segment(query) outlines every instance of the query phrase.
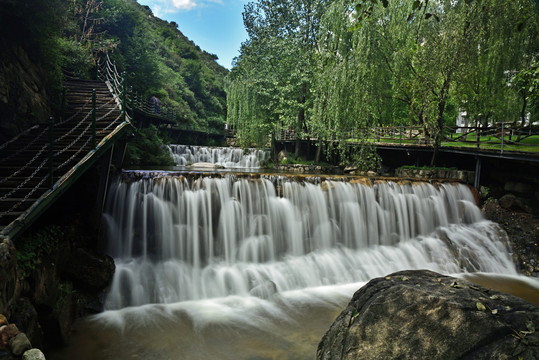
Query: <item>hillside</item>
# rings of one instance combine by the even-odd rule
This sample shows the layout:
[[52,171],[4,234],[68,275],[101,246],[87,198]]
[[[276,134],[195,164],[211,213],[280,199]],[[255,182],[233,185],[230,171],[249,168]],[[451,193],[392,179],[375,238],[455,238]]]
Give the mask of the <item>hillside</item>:
[[[28,54],[21,71],[43,79],[40,91],[42,96],[47,96],[50,104],[58,104],[62,72],[85,78],[95,78],[95,58],[104,56],[106,51],[114,59],[120,71],[126,71],[128,86],[147,99],[155,94],[164,106],[176,108],[178,122],[199,129],[223,129],[226,113],[226,99],[223,80],[229,71],[216,62],[217,57],[204,51],[182,34],[177,24],[164,21],[154,16],[148,7],[140,5],[134,0],[76,0],[67,2],[60,0],[29,0],[22,3],[11,0],[1,0],[0,19],[4,29],[0,44],[4,49],[3,54]],[[0,58],[1,94],[8,94],[0,99],[0,114],[4,122],[11,122],[13,126],[1,126],[9,130],[6,137],[13,136],[17,129],[25,128],[28,124],[43,120],[24,105],[25,112],[20,111],[21,106],[11,87],[26,77],[12,72],[14,62],[20,61],[21,55]],[[23,89],[37,86],[17,86]]]

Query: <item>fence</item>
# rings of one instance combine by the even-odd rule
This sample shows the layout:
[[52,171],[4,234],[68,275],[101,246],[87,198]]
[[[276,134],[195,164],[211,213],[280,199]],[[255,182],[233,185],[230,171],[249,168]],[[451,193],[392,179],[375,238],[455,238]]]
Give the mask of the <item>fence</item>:
[[[530,126],[520,127],[508,122],[484,126],[445,126],[442,131],[441,147],[453,147],[474,148],[484,150],[498,151],[502,154],[506,151],[539,152],[539,126]],[[384,127],[357,128],[346,131],[340,136],[335,135],[329,140],[353,143],[361,141],[375,144],[432,146],[434,142],[433,136],[427,132],[423,126],[382,126]],[[275,133],[276,140],[287,141],[295,140],[297,136],[295,130],[277,129]],[[317,139],[317,135],[303,133],[302,138]]]

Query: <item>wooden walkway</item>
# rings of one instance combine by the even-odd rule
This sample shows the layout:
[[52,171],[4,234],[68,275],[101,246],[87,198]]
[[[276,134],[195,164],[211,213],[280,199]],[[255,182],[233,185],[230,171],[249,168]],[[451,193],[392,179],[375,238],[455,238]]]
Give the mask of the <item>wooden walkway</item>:
[[[68,187],[113,146],[126,129],[131,129],[129,118],[122,112],[118,96],[113,94],[110,82],[71,79],[66,81],[66,108],[64,117],[48,124],[36,125],[0,146],[0,236],[14,238],[31,225]],[[95,102],[92,94],[95,89]]]

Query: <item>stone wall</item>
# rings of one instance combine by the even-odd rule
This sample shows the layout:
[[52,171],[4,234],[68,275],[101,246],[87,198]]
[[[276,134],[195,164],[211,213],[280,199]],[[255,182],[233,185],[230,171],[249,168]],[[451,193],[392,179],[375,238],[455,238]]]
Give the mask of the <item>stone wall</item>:
[[398,177],[408,178],[425,179],[444,179],[455,180],[463,182],[469,184],[474,184],[475,171],[459,170],[452,170],[430,169],[408,168],[402,168],[402,167],[395,170],[395,175]]
[[274,170],[281,172],[292,173],[301,173],[322,174],[342,174],[343,172],[342,168],[335,166],[305,165],[307,164],[283,164],[274,166]]

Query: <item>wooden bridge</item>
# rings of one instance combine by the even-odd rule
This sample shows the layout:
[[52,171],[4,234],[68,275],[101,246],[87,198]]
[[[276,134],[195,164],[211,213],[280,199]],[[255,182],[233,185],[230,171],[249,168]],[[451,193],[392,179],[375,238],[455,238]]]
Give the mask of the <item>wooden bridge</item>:
[[121,84],[117,70],[113,65],[110,70],[103,73],[103,80],[91,81],[70,78],[65,83],[63,114],[59,119],[51,118],[49,124],[35,125],[0,146],[0,236],[15,238],[25,230],[46,210],[82,175],[99,159],[107,156],[110,163],[115,145],[121,155],[126,146],[117,141],[133,128],[121,100],[125,91],[125,83]]

